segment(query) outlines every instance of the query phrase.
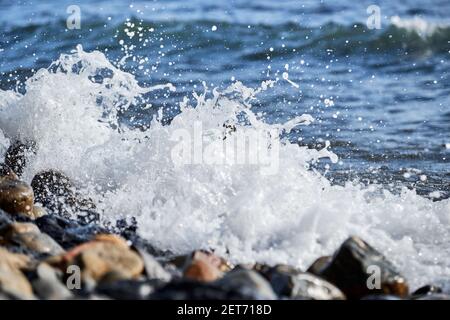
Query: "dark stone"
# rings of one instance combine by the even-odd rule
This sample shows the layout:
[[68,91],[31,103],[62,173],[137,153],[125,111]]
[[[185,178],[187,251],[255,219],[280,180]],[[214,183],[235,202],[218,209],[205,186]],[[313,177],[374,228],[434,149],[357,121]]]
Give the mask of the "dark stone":
[[302,272],[297,269],[290,266],[284,265],[278,265],[271,267],[266,265],[256,264],[253,269],[261,274],[271,284],[274,291],[278,296],[290,296],[289,284],[291,277]]
[[215,283],[222,288],[227,291],[233,291],[238,292],[242,295],[248,297],[248,299],[257,300],[273,300],[277,298],[275,293],[272,288],[270,284],[265,278],[255,271],[242,268],[236,268],[231,271],[225,274],[224,277],[216,281]]
[[8,149],[6,153],[5,160],[5,165],[12,169],[20,178],[26,165],[26,161],[28,156],[36,154],[36,143],[33,141],[29,141],[23,142],[17,141],[13,143]]
[[245,300],[252,299],[252,296],[248,296],[239,291],[234,290],[232,289],[228,290],[214,283],[208,283],[185,279],[179,279],[171,282],[161,288],[156,290],[150,297],[150,299],[159,300]]
[[36,225],[31,223],[21,223],[15,222],[4,226],[0,230],[0,236],[2,240],[9,248],[16,247],[14,251],[20,252],[20,250],[27,251],[37,257],[43,255],[49,255],[51,256],[63,253],[64,251],[57,242],[45,233],[42,233]]
[[[408,286],[405,279],[384,256],[361,239],[356,237],[351,237],[344,242],[334,255],[332,259],[322,270],[319,275],[340,288],[349,299],[359,299],[364,296],[376,294],[390,294],[404,297],[408,295]],[[369,278],[372,274],[369,267],[378,266],[380,273],[380,288],[369,289],[368,284]]]
[[317,275],[320,275],[323,269],[331,262],[332,258],[331,256],[322,256],[313,262],[313,263],[307,270],[307,272]]
[[[267,279],[269,279],[270,275],[274,268],[272,266],[264,264],[259,263],[255,263],[250,269],[248,266],[242,265],[238,266],[238,269],[248,269],[253,270],[257,272]],[[277,268],[278,266],[274,267]]]
[[439,294],[443,292],[441,288],[437,286],[431,285],[427,285],[422,287],[421,287],[415,291],[411,294],[412,297],[419,296],[421,296],[429,294]]
[[320,278],[317,276],[310,273],[304,273],[292,267],[283,265],[273,267],[271,271],[267,273],[268,279],[277,295],[292,299],[311,300],[345,300],[345,295],[337,287],[325,280]]
[[65,249],[69,249],[85,242],[92,240],[96,234],[107,233],[109,232],[107,230],[95,224],[84,226],[80,224],[76,221],[55,215],[47,215],[36,219],[35,222],[41,230],[49,235]]
[[80,215],[82,219],[84,215],[88,215],[88,221],[91,222],[93,217],[92,214],[92,210],[96,207],[90,199],[84,199],[79,193],[70,178],[60,172],[52,170],[46,170],[35,175],[31,183],[35,196],[35,201],[40,203],[51,212],[54,212],[67,217],[72,213],[79,211],[85,211],[85,213]]
[[19,179],[19,178],[14,172],[11,168],[4,163],[3,163],[1,164],[0,165],[0,177],[5,177],[7,176],[14,179]]
[[101,283],[96,287],[95,292],[99,294],[107,296],[114,299],[125,300],[141,300],[148,299],[155,289],[161,287],[167,283],[159,280],[121,280],[119,281],[109,282],[105,283]]

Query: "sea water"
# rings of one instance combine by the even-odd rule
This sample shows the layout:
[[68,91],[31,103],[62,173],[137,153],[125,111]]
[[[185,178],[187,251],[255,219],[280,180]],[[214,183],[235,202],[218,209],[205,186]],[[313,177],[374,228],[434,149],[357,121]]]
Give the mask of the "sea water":
[[[309,2],[235,1],[211,4],[205,1],[105,2],[81,2],[81,30],[69,30],[66,25],[68,3],[54,2],[28,3],[1,2],[0,69],[0,154],[16,139],[36,141],[38,153],[29,155],[23,177],[28,183],[39,170],[58,169],[71,177],[86,195],[94,200],[103,222],[136,218],[139,233],[157,246],[180,254],[198,248],[212,249],[236,262],[290,263],[304,269],[318,256],[331,254],[348,235],[358,235],[384,253],[408,279],[413,287],[432,282],[447,286],[450,267],[449,149],[450,137],[449,75],[450,25],[440,2],[425,7],[415,0],[399,4],[379,3],[384,16],[379,31],[366,28],[368,2],[356,5],[349,1]],[[175,161],[174,150],[180,147],[180,137],[193,133],[188,144],[195,150],[195,136],[201,136],[200,161]],[[251,137],[257,137],[256,148],[245,148],[246,157],[268,155],[269,163],[237,161],[226,153],[231,148],[239,153],[238,141],[252,142]],[[213,151],[214,162],[205,161],[205,147]],[[261,169],[275,163],[269,173]]]

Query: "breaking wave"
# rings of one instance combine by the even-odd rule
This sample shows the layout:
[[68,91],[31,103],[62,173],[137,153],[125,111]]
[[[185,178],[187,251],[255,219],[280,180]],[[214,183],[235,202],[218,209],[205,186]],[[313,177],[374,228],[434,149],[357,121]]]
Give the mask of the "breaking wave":
[[[146,108],[151,101],[152,90],[176,90],[170,84],[153,87],[141,87],[133,75],[116,68],[100,51],[84,52],[80,46],[72,53],[63,55],[48,68],[37,71],[26,83],[26,94],[0,90],[0,141],[3,152],[15,139],[36,141],[37,153],[29,156],[23,177],[28,183],[36,173],[45,169],[61,170],[68,175],[95,201],[103,221],[135,217],[138,223],[138,233],[159,247],[179,253],[198,248],[211,248],[237,262],[256,261],[272,263],[288,263],[304,268],[320,255],[330,255],[343,240],[351,234],[360,236],[386,254],[407,277],[414,287],[431,280],[444,285],[450,271],[450,200],[432,201],[417,195],[415,191],[405,189],[398,195],[392,194],[379,185],[364,186],[349,181],[343,186],[333,185],[309,165],[325,157],[335,162],[337,156],[327,149],[317,150],[293,144],[283,138],[283,133],[313,120],[304,114],[284,124],[272,125],[265,123],[261,116],[252,112],[251,101],[261,90],[270,90],[277,82],[263,82],[260,88],[248,88],[238,82],[222,91],[204,86],[204,90],[182,100],[180,104],[181,112],[167,125],[161,122],[162,112],[148,121],[149,125],[144,129],[130,128],[119,121],[118,113],[136,105]],[[270,174],[262,174],[260,164],[231,164],[226,161],[218,165],[199,163],[184,165],[173,161],[173,151],[180,142],[173,137],[182,132],[193,132],[198,122],[202,125],[202,142],[213,150],[216,159],[227,158],[222,147],[233,142],[233,138],[253,131],[263,133],[257,148],[248,152],[268,151],[278,144],[278,169]]]

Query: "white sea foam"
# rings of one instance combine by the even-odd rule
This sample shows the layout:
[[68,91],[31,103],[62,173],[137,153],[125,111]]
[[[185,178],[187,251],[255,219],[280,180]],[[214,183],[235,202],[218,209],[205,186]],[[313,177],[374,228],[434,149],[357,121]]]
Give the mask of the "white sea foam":
[[[279,150],[279,171],[272,175],[262,175],[256,165],[232,165],[210,166],[203,164],[176,167],[171,159],[171,152],[176,142],[171,139],[173,132],[180,129],[191,130],[195,121],[202,121],[205,142],[221,145],[228,140],[221,135],[208,134],[208,130],[223,129],[223,123],[234,124],[238,136],[243,126],[237,117],[245,114],[248,122],[247,129],[268,131],[274,127],[260,120],[251,110],[251,101],[255,94],[272,86],[273,82],[264,83],[260,89],[248,89],[238,82],[221,94],[216,90],[196,95],[194,101],[184,100],[181,113],[168,125],[163,126],[156,117],[148,130],[142,131],[120,126],[117,120],[117,109],[128,107],[140,94],[149,90],[139,86],[133,76],[117,69],[99,52],[86,53],[79,47],[74,53],[60,57],[50,70],[39,70],[26,84],[27,93],[23,95],[8,91],[0,91],[0,142],[3,151],[11,138],[32,139],[38,143],[38,153],[30,158],[24,177],[29,182],[37,171],[50,168],[62,170],[84,187],[97,203],[104,220],[125,216],[136,216],[141,235],[163,248],[182,253],[196,248],[212,248],[236,262],[255,261],[290,263],[305,269],[317,256],[331,254],[345,238],[352,234],[359,235],[388,256],[408,278],[413,287],[430,282],[444,283],[450,273],[450,200],[433,202],[405,189],[400,195],[394,195],[378,186],[365,187],[350,183],[345,186],[332,186],[326,178],[309,168],[308,164],[322,157],[329,157],[336,161],[336,156],[327,150],[316,151],[284,141]],[[303,116],[278,127],[282,130],[291,130],[298,124],[311,121],[311,117]],[[102,69],[109,69],[109,76],[98,83],[91,80]],[[267,148],[274,137],[267,136]]]
[[448,27],[447,25],[442,24],[438,23],[430,22],[420,17],[416,16],[412,18],[401,18],[398,16],[394,16],[390,19],[392,25],[396,26],[397,28],[401,28],[406,30],[410,32],[414,32],[418,34],[421,38],[427,38],[433,35],[435,32]]

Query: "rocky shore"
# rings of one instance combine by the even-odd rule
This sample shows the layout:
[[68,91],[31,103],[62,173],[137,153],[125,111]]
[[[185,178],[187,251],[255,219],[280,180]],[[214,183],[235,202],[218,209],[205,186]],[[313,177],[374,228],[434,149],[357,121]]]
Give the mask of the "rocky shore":
[[382,254],[358,237],[349,237],[332,256],[319,257],[306,271],[287,265],[244,264],[234,265],[210,251],[199,250],[180,256],[159,249],[138,235],[136,223],[118,219],[115,225],[100,223],[94,204],[79,193],[69,178],[62,173],[50,170],[38,173],[33,179],[30,185],[21,180],[20,176],[26,163],[26,154],[34,151],[34,143],[15,143],[8,149],[0,174],[0,299],[227,299],[270,299],[321,300],[369,299],[373,300],[428,299],[450,299],[438,286],[430,285],[419,288],[409,288],[407,281]]

